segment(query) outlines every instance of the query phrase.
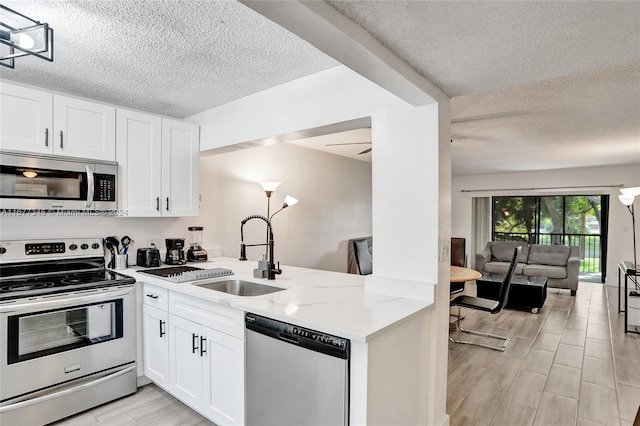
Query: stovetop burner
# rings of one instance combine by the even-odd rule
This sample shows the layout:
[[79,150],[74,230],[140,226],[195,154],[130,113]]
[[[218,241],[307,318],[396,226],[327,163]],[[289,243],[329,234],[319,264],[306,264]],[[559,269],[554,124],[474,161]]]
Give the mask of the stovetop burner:
[[105,272],[90,272],[82,274],[77,274],[66,276],[60,280],[60,283],[70,285],[83,284],[104,281],[105,279]]
[[0,293],[14,292],[27,291],[32,290],[49,288],[54,286],[54,283],[50,281],[26,280],[19,282],[15,282],[11,284],[0,287]]
[[95,288],[135,283],[135,279],[106,269],[74,273],[66,273],[32,277],[27,279],[22,278],[18,276],[14,277],[5,278],[0,281],[0,300],[5,300],[44,295],[84,290]]

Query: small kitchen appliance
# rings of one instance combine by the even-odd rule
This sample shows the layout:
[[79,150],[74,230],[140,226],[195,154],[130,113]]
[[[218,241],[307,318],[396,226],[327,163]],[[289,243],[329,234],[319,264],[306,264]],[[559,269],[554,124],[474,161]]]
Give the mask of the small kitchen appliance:
[[66,211],[71,210],[105,211],[116,214],[117,209],[117,198],[116,188],[118,165],[114,162],[45,155],[0,151],[0,209],[37,210],[45,211],[56,210]]
[[188,226],[190,247],[187,252],[187,260],[193,262],[203,262],[208,260],[208,256],[206,251],[202,247],[202,239],[203,227],[199,226]]
[[184,250],[184,246],[185,240],[182,238],[165,238],[166,250],[165,263],[169,265],[182,265],[186,263]]
[[136,265],[148,268],[153,267],[160,267],[160,253],[158,249],[154,247],[149,247],[147,248],[139,248],[137,251],[137,260]]
[[136,364],[136,296],[134,279],[105,268],[103,238],[62,238],[57,240],[0,241],[0,358],[0,424],[23,425],[46,424],[135,392],[137,379]]

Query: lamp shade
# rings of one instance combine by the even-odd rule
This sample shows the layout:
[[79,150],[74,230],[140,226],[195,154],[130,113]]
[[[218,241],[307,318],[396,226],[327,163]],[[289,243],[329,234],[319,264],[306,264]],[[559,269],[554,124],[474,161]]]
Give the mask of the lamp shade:
[[269,193],[274,192],[281,183],[282,182],[274,181],[264,181],[260,182],[260,184],[263,188],[264,191]]
[[631,206],[633,203],[635,199],[636,198],[632,195],[628,195],[622,194],[618,196],[619,199],[622,203],[623,204],[627,206]]
[[620,191],[623,195],[627,196],[631,196],[635,197],[636,196],[640,196],[640,187],[630,187],[626,188],[621,188]]
[[283,208],[284,207],[290,207],[298,203],[298,200],[295,198],[289,195],[287,195],[284,200]]

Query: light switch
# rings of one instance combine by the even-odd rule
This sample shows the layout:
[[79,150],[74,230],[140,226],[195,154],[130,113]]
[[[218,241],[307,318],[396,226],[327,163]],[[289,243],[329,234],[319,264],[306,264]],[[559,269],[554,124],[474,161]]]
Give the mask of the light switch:
[[440,262],[449,262],[450,258],[450,240],[440,240]]

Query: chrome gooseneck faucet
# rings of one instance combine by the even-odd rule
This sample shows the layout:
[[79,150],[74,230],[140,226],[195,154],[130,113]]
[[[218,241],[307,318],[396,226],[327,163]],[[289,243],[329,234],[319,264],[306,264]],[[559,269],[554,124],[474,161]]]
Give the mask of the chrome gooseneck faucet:
[[[251,215],[241,221],[241,227],[240,231],[241,235],[240,254],[239,261],[246,261],[246,247],[259,246],[268,246],[267,271],[267,279],[274,280],[276,274],[280,274],[283,272],[279,267],[279,261],[277,269],[275,266],[274,255],[274,243],[272,226],[270,221],[266,217],[259,215]],[[267,243],[259,244],[244,244],[243,228],[246,223],[253,219],[260,219],[266,222],[268,229],[268,239]]]

